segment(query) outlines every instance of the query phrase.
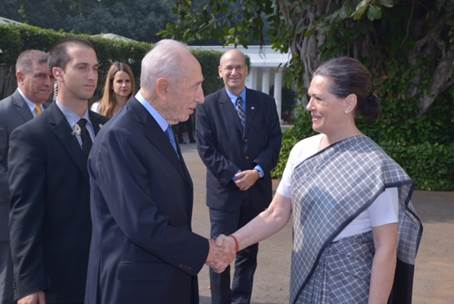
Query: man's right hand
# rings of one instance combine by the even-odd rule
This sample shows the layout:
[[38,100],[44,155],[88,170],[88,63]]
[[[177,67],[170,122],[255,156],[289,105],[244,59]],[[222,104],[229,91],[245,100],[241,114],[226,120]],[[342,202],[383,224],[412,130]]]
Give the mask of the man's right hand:
[[45,298],[45,294],[43,291],[39,291],[39,292],[34,293],[26,296],[18,300],[17,304],[45,304],[46,302]]
[[235,243],[229,242],[229,238],[224,235],[220,235],[216,240],[209,240],[209,253],[207,259],[206,264],[216,272],[219,273],[223,272],[228,265],[234,260],[236,254],[235,247]]

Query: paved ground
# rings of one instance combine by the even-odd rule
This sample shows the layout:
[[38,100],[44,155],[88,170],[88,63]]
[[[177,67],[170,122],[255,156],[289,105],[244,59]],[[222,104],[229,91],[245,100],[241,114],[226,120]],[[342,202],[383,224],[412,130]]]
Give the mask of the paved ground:
[[[417,210],[424,223],[424,233],[417,260],[415,278],[413,304],[454,304],[454,192],[432,192],[416,191],[414,198],[414,202]],[[291,228],[288,224],[282,231],[260,244],[259,257],[259,263],[254,282],[253,304],[275,304],[288,303],[288,290],[291,244]],[[209,225],[208,210],[205,204],[205,168],[197,154],[195,145],[181,145],[183,154],[190,171],[194,184],[194,198],[193,227],[194,231],[204,236],[209,237]],[[210,298],[208,272],[206,266],[199,275],[199,286],[201,298],[200,304],[211,303]]]

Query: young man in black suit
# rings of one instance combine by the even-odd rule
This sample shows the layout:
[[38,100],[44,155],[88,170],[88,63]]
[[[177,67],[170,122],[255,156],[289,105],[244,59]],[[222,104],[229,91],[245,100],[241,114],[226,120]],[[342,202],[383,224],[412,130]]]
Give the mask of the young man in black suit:
[[[197,108],[196,131],[199,155],[207,168],[207,204],[210,209],[211,237],[232,233],[252,219],[267,207],[271,200],[272,194],[270,171],[274,168],[278,160],[281,142],[281,130],[274,99],[268,95],[245,87],[245,83],[248,72],[245,55],[235,48],[224,53],[220,59],[219,76],[223,79],[225,87],[206,97],[205,103]],[[221,275],[210,270],[212,304],[250,303],[254,274],[257,264],[258,243],[239,252],[236,257],[235,272],[231,287],[229,267]]]
[[11,194],[10,231],[11,249],[14,268],[15,294],[18,304],[27,303],[83,303],[91,228],[89,206],[89,184],[86,166],[88,154],[95,136],[99,129],[107,120],[88,109],[88,101],[93,95],[96,88],[98,76],[98,63],[95,51],[89,41],[70,39],[56,44],[49,52],[49,65],[52,74],[58,84],[58,94],[56,100],[42,115],[15,129],[11,135],[8,162],[8,171]]
[[52,91],[52,84],[47,62],[48,54],[38,50],[26,50],[19,55],[16,62],[16,69],[17,89],[13,94],[0,101],[0,304],[13,304],[13,296],[12,269],[10,254],[8,221],[9,215],[9,194],[7,158],[9,146],[9,136],[13,130],[41,113],[44,109],[43,105],[49,98]]

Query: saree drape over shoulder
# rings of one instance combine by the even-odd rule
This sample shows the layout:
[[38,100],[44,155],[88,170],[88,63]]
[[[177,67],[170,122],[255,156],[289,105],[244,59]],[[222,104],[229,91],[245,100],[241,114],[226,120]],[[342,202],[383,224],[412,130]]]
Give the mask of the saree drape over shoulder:
[[[366,136],[355,136],[336,143],[308,158],[295,167],[291,179],[293,211],[294,242],[292,256],[290,296],[290,303],[361,303],[367,300],[373,251],[373,241],[371,232],[333,242],[334,238],[355,218],[362,212],[367,209],[386,188],[394,187],[398,188],[399,209],[399,227],[398,258],[395,281],[389,303],[411,303],[412,284],[415,258],[422,234],[422,226],[410,200],[413,189],[413,183],[403,169],[382,150],[379,146]],[[347,294],[342,287],[342,282],[351,282]],[[333,265],[337,267],[327,268],[323,265]],[[358,257],[364,259],[358,263]],[[360,296],[363,300],[357,301]]]

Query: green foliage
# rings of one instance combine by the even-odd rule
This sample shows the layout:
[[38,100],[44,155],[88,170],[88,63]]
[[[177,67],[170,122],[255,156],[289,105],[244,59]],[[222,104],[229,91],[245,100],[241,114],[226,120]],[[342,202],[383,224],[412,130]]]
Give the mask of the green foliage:
[[270,16],[273,12],[273,5],[271,1],[264,1],[246,0],[242,1],[232,0],[210,0],[204,1],[202,5],[196,1],[188,0],[177,0],[173,12],[177,20],[173,23],[167,23],[166,27],[159,35],[173,38],[184,41],[191,42],[207,39],[224,42],[227,44],[241,45],[246,45],[252,42],[263,44],[264,38],[263,32],[265,25],[263,15]]
[[208,51],[193,51],[193,53],[198,59],[202,66],[203,73],[205,78],[203,84],[203,89],[205,94],[207,95],[223,87],[223,81],[218,76],[218,71],[219,61],[222,54],[220,52]]
[[0,11],[3,17],[8,18],[33,25],[51,29],[93,34],[104,33],[113,33],[131,38],[136,40],[152,42],[158,39],[156,33],[163,29],[166,22],[173,21],[170,13],[171,7],[175,4],[173,0],[150,1],[146,0],[123,1],[117,0],[99,0],[95,1],[77,0],[61,0],[57,1],[49,0],[38,1],[30,0],[2,0],[0,3]]
[[[100,78],[98,82],[98,87],[95,99],[100,96],[104,83],[104,76],[113,61],[118,61],[125,62],[131,65],[137,82],[140,74],[141,61],[146,52],[151,49],[152,44],[134,41],[124,41],[99,38],[86,35],[78,35],[51,30],[47,30],[32,26],[26,25],[17,26],[13,25],[0,25],[0,64],[15,65],[16,59],[19,53],[24,50],[33,48],[47,51],[51,46],[59,40],[69,37],[79,37],[91,41],[95,47],[100,65]],[[217,76],[217,70],[219,59],[221,54],[216,52],[195,51],[194,54],[201,63],[205,80],[203,85],[205,94],[213,92],[222,86]],[[5,96],[12,92],[0,92]]]
[[403,167],[412,178],[418,189],[443,191],[454,190],[454,144],[437,144],[425,143],[407,146],[397,144],[393,142],[387,142],[381,144],[385,151]]

